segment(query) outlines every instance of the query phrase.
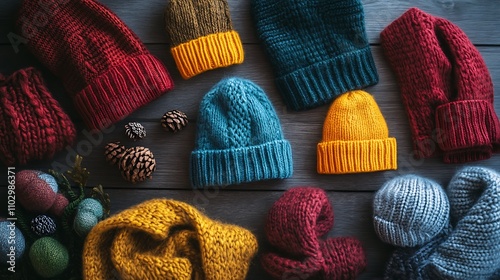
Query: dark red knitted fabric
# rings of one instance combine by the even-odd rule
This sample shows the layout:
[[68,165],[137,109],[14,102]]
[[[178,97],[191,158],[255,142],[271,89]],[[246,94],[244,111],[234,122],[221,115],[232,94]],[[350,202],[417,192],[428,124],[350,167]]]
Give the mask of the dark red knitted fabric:
[[447,20],[427,14],[413,7],[382,31],[381,36],[382,47],[398,79],[404,104],[410,121],[416,158],[425,158],[442,153],[444,162],[457,163],[491,158],[492,151],[497,151],[500,146],[500,124],[493,105],[494,90],[491,78],[483,58],[462,30]]
[[93,130],[108,126],[125,117],[129,114],[173,88],[173,82],[163,64],[149,52],[139,39],[119,18],[103,5],[93,0],[23,0],[17,24],[23,37],[27,38],[29,48],[39,60],[62,80],[68,92],[71,93],[76,107],[89,128]]
[[323,235],[327,234],[333,226],[333,210],[324,191],[318,188],[306,187],[298,187],[285,192],[283,196],[275,202],[269,212],[265,228],[268,241],[275,248],[275,252],[265,253],[262,258],[262,264],[265,270],[276,279],[354,279],[366,266],[365,254],[360,242],[356,238],[345,237],[321,239]]
[[17,71],[9,77],[0,76],[0,160],[6,165],[22,165],[34,160],[51,159],[55,153],[62,150],[74,141],[76,133],[75,127],[68,116],[51,95],[46,87],[39,71],[33,68],[28,68]]

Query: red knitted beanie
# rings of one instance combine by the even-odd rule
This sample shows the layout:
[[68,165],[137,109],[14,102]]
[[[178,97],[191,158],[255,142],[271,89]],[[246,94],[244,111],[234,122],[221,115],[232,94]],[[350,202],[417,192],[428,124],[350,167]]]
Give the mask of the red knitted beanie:
[[114,123],[173,88],[173,83],[168,72],[161,62],[150,53],[139,39],[119,18],[103,5],[93,0],[48,0],[44,1],[23,0],[17,24],[23,36],[27,39],[29,48],[40,61],[62,80],[67,90],[72,96],[76,107],[89,129],[101,129]]
[[62,150],[74,141],[76,133],[74,126],[67,114],[62,110],[58,103],[51,95],[46,87],[39,71],[33,68],[26,68],[18,71],[6,78],[0,74],[0,160],[6,165],[22,165],[34,160],[51,159],[55,153]]
[[479,52],[460,28],[445,19],[432,16],[413,7],[381,32],[381,43],[386,55],[399,81],[403,101],[407,111],[411,127],[416,158],[425,158],[442,152],[444,162],[455,163],[491,158],[492,151],[498,151],[500,144],[500,123],[493,106],[494,90],[491,78],[485,63]]
[[363,248],[357,239],[349,237],[329,238],[325,240],[320,237],[326,234],[333,226],[333,210],[324,191],[318,188],[306,187],[298,187],[285,192],[283,196],[275,202],[269,212],[265,228],[267,238],[271,245],[275,247],[276,251],[264,254],[262,258],[262,264],[265,270],[276,279],[354,279],[366,267],[366,260]]

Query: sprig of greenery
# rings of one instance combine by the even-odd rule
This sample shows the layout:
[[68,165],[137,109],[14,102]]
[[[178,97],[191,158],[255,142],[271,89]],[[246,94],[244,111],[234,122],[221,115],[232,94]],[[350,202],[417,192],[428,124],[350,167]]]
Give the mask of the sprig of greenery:
[[102,185],[99,184],[98,186],[92,188],[91,195],[94,198],[96,198],[101,201],[102,205],[104,209],[104,218],[105,218],[109,217],[110,213],[110,201],[109,194],[105,193],[103,188]]
[[[110,199],[108,194],[104,192],[102,185],[92,186],[87,186],[88,179],[90,176],[90,172],[85,168],[81,164],[83,160],[83,157],[79,155],[76,155],[74,165],[71,170],[61,173],[54,170],[49,170],[49,174],[50,174],[56,179],[59,186],[64,188],[64,190],[69,196],[72,201],[79,199],[79,200],[83,199],[84,195],[84,188],[91,188],[90,196],[99,200],[103,206],[105,214],[105,217],[109,217],[110,211]],[[80,191],[80,195],[78,195],[72,190],[70,180],[69,182],[68,178],[75,183],[79,187]]]

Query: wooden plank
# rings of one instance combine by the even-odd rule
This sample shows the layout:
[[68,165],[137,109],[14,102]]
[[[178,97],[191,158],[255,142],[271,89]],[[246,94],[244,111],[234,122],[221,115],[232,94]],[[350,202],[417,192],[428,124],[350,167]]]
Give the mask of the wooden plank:
[[[183,201],[199,208],[210,217],[225,222],[240,225],[250,230],[257,236],[259,244],[259,255],[254,259],[247,279],[270,279],[260,266],[260,257],[262,253],[270,250],[265,237],[264,229],[267,212],[273,204],[283,193],[275,191],[222,191],[210,194],[190,191],[172,190],[168,191],[162,190],[151,190],[105,189],[110,194],[112,213],[116,213],[131,206],[150,199],[163,197]],[[377,238],[372,225],[372,206],[373,193],[369,192],[364,193],[344,192],[327,192],[334,209],[335,221],[333,229],[328,233],[328,237],[351,236],[358,238],[362,243],[366,252],[368,265],[366,271],[357,279],[376,279],[382,276],[386,262],[393,247],[383,243]],[[0,188],[0,193],[4,194],[6,188]],[[5,210],[1,208],[0,213]]]
[[[379,33],[391,22],[411,7],[418,7],[425,11],[448,19],[462,28],[475,44],[500,44],[500,31],[497,27],[497,13],[498,9],[496,1],[446,0],[429,1],[423,0],[391,1],[379,0],[363,0],[364,5],[366,28],[370,43],[379,43]],[[163,13],[167,0],[151,0],[147,1],[137,0],[118,1],[108,0],[100,1],[107,6],[114,12],[146,43],[168,43],[168,38],[166,34]],[[250,9],[250,0],[228,0],[234,27],[239,33],[244,43],[257,43],[258,41],[252,20]],[[6,35],[12,32],[16,33],[14,24],[20,2],[16,0],[3,0],[0,6],[0,44],[10,43]]]

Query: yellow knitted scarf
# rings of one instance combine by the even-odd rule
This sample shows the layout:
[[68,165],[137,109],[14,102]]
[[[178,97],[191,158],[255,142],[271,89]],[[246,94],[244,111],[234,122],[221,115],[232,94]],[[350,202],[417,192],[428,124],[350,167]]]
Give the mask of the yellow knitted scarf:
[[178,201],[163,199],[157,199],[148,201],[126,210],[101,222],[95,226],[86,238],[83,255],[83,278],[88,280],[111,279],[225,279],[244,279],[248,270],[250,262],[257,250],[257,240],[251,232],[238,226],[225,224],[210,219],[188,204]]

